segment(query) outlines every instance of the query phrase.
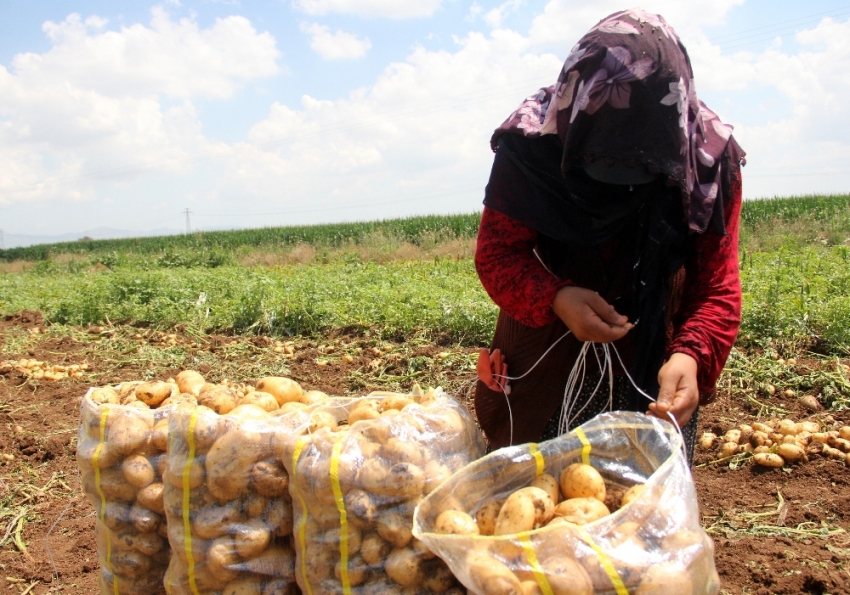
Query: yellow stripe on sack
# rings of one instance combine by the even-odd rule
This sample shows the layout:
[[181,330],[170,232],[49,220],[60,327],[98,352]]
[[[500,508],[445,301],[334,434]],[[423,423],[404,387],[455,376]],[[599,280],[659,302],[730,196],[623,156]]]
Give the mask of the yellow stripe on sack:
[[554,595],[553,591],[540,565],[529,536],[528,532],[523,532],[518,535],[527,560],[532,569],[533,576],[543,595]]
[[581,427],[577,427],[574,431],[581,442],[583,446],[582,449],[582,462],[588,466],[590,462],[591,444]]
[[182,486],[183,490],[182,507],[184,538],[184,546],[187,558],[189,588],[194,595],[199,595],[196,582],[195,569],[195,563],[192,551],[192,543],[190,513],[191,495],[190,478],[191,470],[195,457],[195,450],[194,433],[197,421],[197,410],[195,410],[190,417],[187,433],[188,453],[182,476]]
[[346,434],[343,433],[333,446],[330,468],[330,477],[335,501],[340,514],[340,558],[341,574],[340,578],[342,583],[343,593],[346,595],[351,595],[351,588],[348,567],[349,560],[348,537],[348,529],[347,514],[339,479],[339,461],[341,453],[343,439]]
[[529,450],[530,454],[534,457],[536,464],[536,476],[541,476],[545,471],[545,460],[536,443],[529,443]]
[[101,473],[99,465],[99,458],[106,441],[106,422],[110,411],[109,407],[104,406],[99,421],[99,442],[92,456],[92,462],[94,467],[95,479],[95,487],[100,498],[101,504],[99,518],[104,527],[106,539],[106,569],[111,574],[114,595],[119,595],[118,583],[118,579],[112,568],[112,549],[111,530],[105,525],[105,512],[107,505],[106,498],[101,485]]
[[617,595],[628,595],[628,591],[612,562],[605,552],[594,542],[592,538],[583,528],[576,527],[579,535],[584,542],[591,547],[596,554],[601,566],[611,581]]
[[295,493],[301,505],[302,510],[297,531],[298,541],[300,548],[301,570],[301,574],[303,578],[307,595],[312,595],[312,587],[307,576],[306,535],[306,530],[308,511],[306,502],[298,487],[297,474],[297,465],[304,448],[310,440],[310,435],[301,437],[296,444],[293,454],[291,481],[290,485],[295,486]]

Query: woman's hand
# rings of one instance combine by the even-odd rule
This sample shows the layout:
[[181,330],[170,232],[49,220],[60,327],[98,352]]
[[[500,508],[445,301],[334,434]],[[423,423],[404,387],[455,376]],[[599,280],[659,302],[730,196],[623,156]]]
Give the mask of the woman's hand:
[[658,380],[660,387],[657,403],[650,404],[648,414],[653,415],[661,419],[669,420],[667,413],[671,413],[676,419],[680,427],[684,426],[691,418],[699,403],[699,396],[697,380],[698,363],[690,356],[682,353],[674,353],[659,371]]
[[613,342],[625,336],[633,326],[625,316],[619,314],[612,305],[608,303],[597,293],[587,289],[571,286],[565,286],[558,291],[552,305],[553,311],[564,323],[578,340],[605,343]]

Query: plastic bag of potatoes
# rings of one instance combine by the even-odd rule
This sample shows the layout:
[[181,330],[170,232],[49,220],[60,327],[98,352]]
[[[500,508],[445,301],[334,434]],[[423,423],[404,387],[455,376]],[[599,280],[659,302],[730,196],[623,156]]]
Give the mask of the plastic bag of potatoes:
[[162,382],[154,383],[129,383],[90,389],[81,402],[81,421],[76,455],[84,492],[97,514],[96,530],[100,568],[99,582],[101,595],[154,595],[165,592],[163,580],[170,558],[163,504],[163,473],[166,464],[168,404],[162,406],[163,400],[180,393],[175,384]]
[[337,399],[299,411],[301,425],[282,442],[281,456],[291,477],[290,488],[294,506],[293,536],[296,553],[296,577],[302,592],[314,595],[341,594],[463,593],[447,566],[412,535],[412,516],[418,502],[451,474],[484,454],[484,440],[466,409],[439,389],[423,393],[416,386],[411,394],[376,393],[357,399]]
[[290,542],[292,527],[292,506],[288,489],[289,477],[276,452],[276,438],[287,433],[286,410],[272,414],[257,404],[247,403],[231,408],[222,416],[206,406],[178,405],[171,411],[169,429],[170,438],[168,467],[165,472],[164,504],[173,556],[165,582],[171,595],[289,595],[297,592],[293,575],[295,558]]
[[568,434],[538,445],[530,444],[498,450],[460,470],[422,501],[415,512],[413,535],[445,561],[470,592],[479,595],[545,595],[639,594],[715,595],[720,585],[714,565],[712,542],[701,527],[694,484],[682,450],[682,438],[671,424],[634,412],[602,414]]

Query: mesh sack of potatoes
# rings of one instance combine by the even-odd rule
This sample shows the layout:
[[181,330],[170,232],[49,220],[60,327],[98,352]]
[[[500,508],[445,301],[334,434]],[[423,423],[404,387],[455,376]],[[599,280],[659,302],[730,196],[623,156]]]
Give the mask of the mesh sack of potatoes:
[[419,501],[451,474],[484,454],[484,440],[465,408],[440,390],[421,391],[416,386],[411,394],[377,393],[354,399],[338,398],[300,412],[302,424],[283,441],[282,456],[291,478],[290,489],[294,506],[293,536],[296,553],[296,577],[301,591],[312,595],[341,594],[464,593],[446,565],[412,536],[412,515]]
[[169,419],[169,456],[165,477],[164,504],[168,525],[168,535],[173,555],[165,583],[171,595],[288,595],[297,593],[293,574],[295,556],[290,544],[292,528],[292,505],[288,490],[289,478],[276,452],[275,437],[286,434],[286,409],[269,412],[257,404],[245,403],[219,414],[208,406],[181,404],[172,409]]
[[175,402],[180,400],[180,390],[175,382],[132,382],[90,389],[81,402],[81,418],[76,455],[84,493],[95,509],[101,593],[116,595],[153,595],[164,592],[163,577],[170,559],[163,505],[163,473],[167,461],[168,413]]
[[567,435],[539,444],[528,444],[498,450],[460,470],[422,501],[415,512],[413,535],[445,561],[470,592],[479,595],[545,595],[639,594],[715,595],[720,585],[714,565],[713,544],[701,527],[695,490],[678,432],[673,425],[638,413],[616,412],[598,416]]

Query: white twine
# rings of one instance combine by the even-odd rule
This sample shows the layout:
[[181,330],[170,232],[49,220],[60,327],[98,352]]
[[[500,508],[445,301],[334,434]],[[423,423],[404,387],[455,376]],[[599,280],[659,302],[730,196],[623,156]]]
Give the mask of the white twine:
[[[611,354],[612,349],[629,381],[638,393],[654,404],[656,400],[639,387],[629,373],[614,343],[597,343],[585,341],[580,349],[578,356],[569,374],[565,388],[558,428],[559,436],[569,432],[572,425],[584,411],[597,393],[601,386],[603,378],[607,375],[609,390],[608,411],[613,411],[613,362]],[[569,329],[565,334],[558,338],[524,374],[514,377],[494,373],[494,378],[502,379],[501,387],[508,408],[510,432],[509,445],[513,445],[513,419],[511,405],[506,388],[507,381],[520,380],[532,372],[561,340],[570,334]],[[600,378],[590,395],[578,411],[573,415],[573,411],[577,404],[577,396],[581,393],[587,373],[587,352],[592,348],[599,370]],[[682,438],[682,450],[687,461],[687,454],[684,434],[678,422],[671,412],[667,410],[666,414]],[[601,360],[596,346],[602,349],[603,356]]]

